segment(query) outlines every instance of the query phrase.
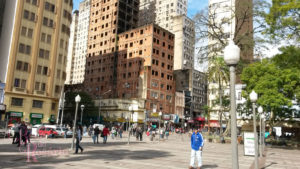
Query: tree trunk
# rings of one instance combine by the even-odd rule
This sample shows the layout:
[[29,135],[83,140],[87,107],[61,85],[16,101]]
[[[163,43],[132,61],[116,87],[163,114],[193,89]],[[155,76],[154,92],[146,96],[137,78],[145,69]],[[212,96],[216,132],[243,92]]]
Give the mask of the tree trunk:
[[224,136],[228,136],[232,133],[230,133],[231,129],[231,121],[229,118],[226,125],[226,129],[223,134]]
[[222,122],[223,109],[222,106],[223,108],[222,101],[222,85],[221,87],[222,83],[221,85],[220,75],[219,78],[219,101],[220,107],[219,114],[220,118],[219,116],[220,119],[220,123],[219,121],[220,125],[220,136],[221,138],[223,133]]

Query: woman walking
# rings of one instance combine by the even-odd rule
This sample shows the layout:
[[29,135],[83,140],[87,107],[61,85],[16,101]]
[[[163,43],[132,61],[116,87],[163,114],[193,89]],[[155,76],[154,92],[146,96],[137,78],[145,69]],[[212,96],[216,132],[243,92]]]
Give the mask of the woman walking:
[[102,132],[101,137],[103,136],[103,143],[106,144],[107,140],[107,136],[109,135],[109,131],[107,127],[105,125],[104,128]]
[[81,125],[78,125],[77,132],[76,143],[76,147],[75,154],[79,153],[78,152],[79,147],[81,149],[81,153],[82,153],[84,149],[80,146],[80,141],[82,140],[82,136],[83,132],[82,127]]

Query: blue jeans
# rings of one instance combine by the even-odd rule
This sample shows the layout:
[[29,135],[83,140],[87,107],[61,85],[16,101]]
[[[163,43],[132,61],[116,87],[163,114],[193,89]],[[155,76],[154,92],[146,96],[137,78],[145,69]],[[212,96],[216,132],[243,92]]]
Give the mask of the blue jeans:
[[103,143],[105,144],[107,141],[107,136],[103,136]]
[[80,141],[77,137],[76,142],[76,148],[75,153],[78,153],[78,149],[82,149],[81,150],[82,153],[83,149],[79,144],[80,144]]

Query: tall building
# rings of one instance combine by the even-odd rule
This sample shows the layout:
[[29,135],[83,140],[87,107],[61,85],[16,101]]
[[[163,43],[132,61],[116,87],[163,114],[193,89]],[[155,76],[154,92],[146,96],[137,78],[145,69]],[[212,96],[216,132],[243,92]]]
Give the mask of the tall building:
[[[143,107],[138,107],[151,113],[155,108],[157,111],[161,110],[167,114],[173,113],[174,106],[173,106],[175,95],[175,85],[173,75],[174,43],[174,35],[171,33],[153,24],[152,24],[133,29],[117,35],[118,43],[117,50],[112,54],[108,54],[96,57],[91,57],[87,58],[86,77],[85,90],[95,98],[102,96],[101,92],[111,91],[110,93],[104,96],[101,100],[108,98],[117,98],[127,100],[131,99],[139,101],[144,100]],[[116,87],[109,85],[113,79],[112,74],[114,67],[114,58],[116,54],[118,57],[117,65]],[[102,111],[108,111],[105,105],[101,106]],[[109,109],[110,114],[116,110]],[[145,114],[143,110],[141,114]]]
[[[91,57],[101,58],[100,62],[101,61],[105,63],[109,58],[109,62],[112,61],[111,65],[106,64],[105,67],[99,68],[96,70],[90,70],[92,74],[95,71],[101,72],[102,77],[93,81],[93,79],[85,79],[84,84],[92,83],[96,83],[98,87],[97,90],[98,97],[100,97],[101,93],[108,91],[111,87],[116,88],[117,86],[117,72],[118,56],[116,52],[118,47],[118,43],[117,34],[121,33],[128,30],[133,29],[137,27],[138,18],[138,14],[139,0],[131,0],[127,2],[126,0],[91,0],[90,21],[88,37],[87,59]],[[91,67],[96,63],[93,62],[87,63],[86,68]],[[117,97],[115,90],[109,94]],[[89,89],[88,87],[89,92],[96,89]],[[90,71],[86,70],[87,75]],[[107,80],[102,80],[106,78]]]
[[174,73],[176,84],[176,92],[182,92],[184,96],[185,99],[184,104],[184,117],[190,124],[190,126],[197,125],[203,127],[204,123],[205,120],[203,115],[204,111],[204,106],[207,105],[207,78],[205,74],[196,70],[190,69],[186,69],[182,70],[175,70]]
[[[68,61],[68,62],[71,66],[67,68],[70,72],[67,72],[67,77],[66,84],[79,84],[83,83],[84,80],[85,68],[87,51],[89,26],[90,16],[90,6],[91,0],[85,0],[80,3],[79,7],[78,22],[76,26],[76,32],[74,36],[76,37],[76,42],[75,40],[73,44],[68,44],[73,46],[69,48],[74,48],[74,55],[73,59]],[[72,28],[71,26],[71,30],[72,32]]]
[[[179,72],[182,71],[192,72],[194,69],[194,60],[195,38],[195,25],[194,21],[187,16],[187,8],[188,0],[170,0],[166,1],[162,0],[140,0],[140,10],[139,25],[142,25],[146,23],[152,22],[165,29],[173,33],[175,36],[174,60],[174,69],[176,73],[177,69]],[[194,89],[193,82],[192,78],[186,82],[189,82],[188,86],[191,86],[187,90],[193,95]],[[192,112],[190,108],[185,103],[185,109],[188,109],[191,114],[197,114],[200,112]],[[177,105],[177,111],[182,110],[179,104],[179,108]],[[182,89],[177,88],[176,84],[176,91],[182,91]],[[191,100],[190,102],[196,104],[196,100]],[[192,73],[190,75],[186,74],[189,77],[193,78]],[[185,117],[192,117],[189,113],[189,115]],[[181,113],[175,113],[178,114],[184,114],[183,112]],[[180,116],[183,121],[184,117]],[[178,98],[180,101],[180,97],[178,94]],[[177,77],[175,73],[176,78]]]
[[[6,0],[4,11],[4,20],[6,24],[3,24],[1,36],[1,79],[5,84],[5,93],[4,104],[6,104],[10,123],[21,120],[24,120],[33,124],[53,122],[57,113],[57,107],[61,89],[66,78],[65,70],[68,46],[68,42],[70,34],[71,14],[73,4],[73,0],[58,0],[54,2],[46,0],[24,0],[14,1]],[[3,72],[2,68],[8,68]],[[2,45],[5,39],[5,45]]]
[[166,1],[162,0],[141,0],[140,3],[139,25],[149,24],[150,23],[154,23],[163,28],[175,34],[175,45],[176,45],[174,57],[176,61],[174,64],[174,70],[185,69],[194,69],[194,59],[195,37],[195,28],[194,21],[187,16],[187,0],[170,0]]
[[66,79],[65,83],[67,84],[71,84],[72,82],[73,76],[74,78],[74,74],[75,68],[74,70],[75,64],[75,56],[77,52],[76,51],[75,45],[77,41],[78,21],[78,17],[79,13],[77,9],[76,11],[73,12],[72,18],[72,22],[70,28],[70,34],[68,50],[67,60],[66,73]]
[[174,70],[190,69],[194,69],[194,60],[195,40],[195,28],[194,21],[193,21],[185,15],[179,15],[173,17],[173,32],[175,35],[175,47],[176,45],[174,59],[175,57],[176,62],[174,62]]

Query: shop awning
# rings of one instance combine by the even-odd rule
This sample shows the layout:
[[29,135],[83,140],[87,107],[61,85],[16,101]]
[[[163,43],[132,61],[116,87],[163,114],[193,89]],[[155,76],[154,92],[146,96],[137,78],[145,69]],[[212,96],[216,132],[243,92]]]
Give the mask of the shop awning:
[[193,120],[198,121],[205,121],[205,118],[203,117],[197,117]]
[[[220,128],[220,125],[218,121],[212,121],[211,119],[209,126],[211,127],[215,127]],[[207,127],[208,127],[208,124],[204,125]]]
[[10,117],[23,117],[23,112],[11,112],[13,111],[9,112],[10,113]]

